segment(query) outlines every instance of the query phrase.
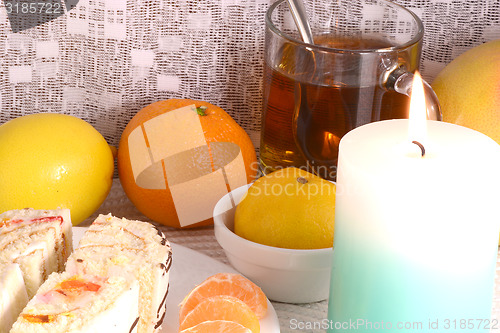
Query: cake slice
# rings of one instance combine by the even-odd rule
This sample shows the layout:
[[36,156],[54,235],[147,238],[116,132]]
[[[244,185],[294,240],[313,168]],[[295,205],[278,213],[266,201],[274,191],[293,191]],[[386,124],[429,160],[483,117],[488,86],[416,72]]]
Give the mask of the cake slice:
[[72,235],[70,213],[68,209],[50,210],[28,209],[8,211],[0,214],[0,263],[17,263],[22,273],[29,299],[31,298],[50,273],[63,270],[67,259],[72,250]]
[[75,274],[89,274],[103,276],[119,276],[131,280],[137,280],[139,284],[139,316],[138,333],[148,333],[158,331],[166,313],[166,299],[168,291],[170,266],[171,262],[171,248],[163,233],[150,223],[117,218],[110,215],[100,215],[87,230],[79,244],[79,246],[69,258],[66,267],[66,271]]
[[131,332],[137,332],[138,312],[138,286],[136,281],[131,281],[119,276],[105,277],[86,275],[74,275],[68,272],[51,274],[38,291],[34,298],[30,300],[12,327],[11,333],[52,333]]
[[12,325],[15,321],[22,310],[28,302],[28,298],[22,274],[18,264],[9,263],[0,264],[0,333],[8,333]]
[[21,311],[50,273],[64,270],[65,263],[72,249],[72,238],[70,214],[68,209],[49,210],[21,209],[8,211],[0,214],[0,333],[6,333]]

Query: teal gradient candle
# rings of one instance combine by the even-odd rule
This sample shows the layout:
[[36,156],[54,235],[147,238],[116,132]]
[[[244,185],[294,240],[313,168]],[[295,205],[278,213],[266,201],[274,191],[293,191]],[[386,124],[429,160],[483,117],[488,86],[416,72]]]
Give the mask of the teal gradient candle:
[[338,166],[334,249],[328,315],[330,332],[489,332],[489,328],[499,324],[491,321],[491,314],[494,279],[500,224],[500,146],[490,138],[476,131],[448,123],[426,120],[420,121],[421,132],[410,127],[413,119],[383,121],[364,125],[350,132],[341,139]]

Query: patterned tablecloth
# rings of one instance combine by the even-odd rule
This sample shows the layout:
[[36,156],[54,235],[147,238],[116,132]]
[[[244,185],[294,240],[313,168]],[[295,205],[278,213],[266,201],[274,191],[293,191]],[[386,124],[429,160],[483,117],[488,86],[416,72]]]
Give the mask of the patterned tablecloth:
[[[298,329],[299,325],[303,327],[314,325],[319,326],[321,322],[327,318],[327,300],[322,302],[303,304],[289,304],[276,302],[272,302],[278,316],[280,324],[281,332],[325,332],[324,330],[318,329]],[[180,230],[173,228],[160,225],[154,223],[164,231],[170,241],[184,246],[200,252],[224,263],[229,264],[226,255],[215,239],[213,227],[206,227],[194,229]],[[106,200],[96,213],[81,224],[81,226],[88,226],[98,214],[106,214],[111,213],[118,217],[125,217],[129,219],[134,219],[151,222],[152,221],[139,212],[129,200],[126,196],[118,180],[115,178],[111,191]],[[492,315],[493,318],[500,321],[500,263],[497,258],[497,266],[495,280],[495,291]]]

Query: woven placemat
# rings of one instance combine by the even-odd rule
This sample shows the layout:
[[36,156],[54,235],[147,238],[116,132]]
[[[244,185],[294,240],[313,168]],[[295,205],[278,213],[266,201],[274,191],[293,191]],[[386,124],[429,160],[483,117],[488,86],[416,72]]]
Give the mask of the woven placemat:
[[[81,226],[88,226],[96,218],[98,214],[105,214],[112,213],[114,216],[151,222],[160,228],[166,235],[170,241],[200,252],[221,262],[230,265],[226,256],[223,250],[215,239],[213,227],[205,227],[194,229],[181,230],[158,224],[146,217],[135,208],[125,194],[118,179],[114,179],[112,188],[106,200],[96,212],[82,223]],[[326,332],[321,325],[327,317],[327,313],[328,301],[305,304],[291,304],[276,302],[272,302],[278,316],[280,324],[281,332]],[[500,260],[497,258],[497,265],[495,277],[495,290],[493,302],[492,318],[500,321]],[[299,327],[318,327],[320,328],[303,329],[299,329]]]

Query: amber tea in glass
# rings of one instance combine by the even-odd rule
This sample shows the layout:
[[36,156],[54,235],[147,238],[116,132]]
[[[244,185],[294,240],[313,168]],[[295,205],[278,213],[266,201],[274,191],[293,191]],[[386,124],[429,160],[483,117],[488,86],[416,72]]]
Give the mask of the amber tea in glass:
[[[387,13],[377,22],[352,18],[359,14],[345,0],[345,8],[338,8],[329,13],[323,8],[328,1],[313,2],[309,9],[311,25],[314,33],[314,45],[302,43],[294,30],[290,28],[288,8],[285,1],[279,1],[270,7],[266,17],[266,39],[263,94],[263,105],[260,152],[260,166],[264,174],[280,168],[291,166],[303,168],[326,179],[335,180],[339,143],[344,134],[354,128],[373,121],[408,117],[409,97],[388,84],[394,84],[398,77],[390,77],[395,73],[399,76],[414,72],[419,64],[422,35],[418,24],[412,25],[415,17],[392,17]],[[334,26],[326,26],[324,22],[335,22]],[[391,28],[384,29],[384,24]]]

